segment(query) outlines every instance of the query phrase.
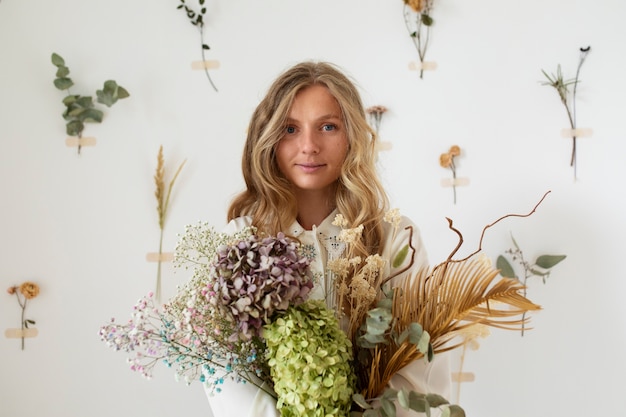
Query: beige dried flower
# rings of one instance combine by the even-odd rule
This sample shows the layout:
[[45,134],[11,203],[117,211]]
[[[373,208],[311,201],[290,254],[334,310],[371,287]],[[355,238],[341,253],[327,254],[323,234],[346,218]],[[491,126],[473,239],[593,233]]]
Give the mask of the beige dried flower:
[[26,299],[30,299],[34,298],[39,294],[40,290],[39,286],[36,284],[28,281],[21,284],[19,289]]
[[396,230],[399,225],[401,219],[401,215],[399,210],[397,207],[386,212],[383,218],[384,221],[392,225],[393,225]]
[[332,224],[339,227],[343,227],[342,228],[347,226],[347,221],[343,215],[341,214],[337,214]]
[[439,162],[441,167],[446,168],[450,167],[452,163],[452,156],[448,153],[443,153],[440,155]]
[[363,229],[363,225],[359,225],[358,227],[350,229],[342,229],[338,236],[338,240],[348,244],[360,241]]
[[455,145],[452,145],[449,150],[449,154],[454,157],[460,155],[461,151],[459,146]]

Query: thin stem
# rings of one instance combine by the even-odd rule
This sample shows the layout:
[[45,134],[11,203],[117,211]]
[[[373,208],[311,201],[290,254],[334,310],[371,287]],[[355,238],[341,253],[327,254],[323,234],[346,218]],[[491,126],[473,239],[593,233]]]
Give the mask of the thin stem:
[[[25,346],[25,339],[24,335],[25,325],[25,312],[27,301],[25,297],[23,305],[20,301],[21,308],[22,306],[21,317],[21,332],[22,330],[21,337],[21,349],[24,350]],[[19,294],[18,296],[18,301],[19,299]]]
[[161,282],[162,260],[162,255],[163,239],[164,231],[161,227],[160,232],[159,248],[158,255],[157,278],[155,293],[155,297],[158,303],[162,302],[161,301]]
[[456,172],[456,168],[454,162],[454,158],[451,158],[451,168],[453,176],[452,186],[453,190],[453,194],[454,198],[453,201],[455,205],[457,200],[456,187],[456,179],[457,177]]
[[[590,47],[585,48],[580,48],[580,56],[575,78],[572,96],[572,113],[570,121],[575,129],[576,123],[576,96],[579,79],[580,70],[582,65],[583,64],[590,49]],[[576,171],[576,138],[577,137],[573,136],[573,144],[572,155],[570,165],[574,167],[574,178],[576,179],[577,176]]]
[[[200,23],[199,27],[200,31],[201,43],[201,51],[202,61],[205,62],[206,60],[205,56],[204,39],[204,25]],[[218,90],[211,78],[209,72],[205,65],[204,71],[208,79],[208,80],[215,91],[217,92]]]

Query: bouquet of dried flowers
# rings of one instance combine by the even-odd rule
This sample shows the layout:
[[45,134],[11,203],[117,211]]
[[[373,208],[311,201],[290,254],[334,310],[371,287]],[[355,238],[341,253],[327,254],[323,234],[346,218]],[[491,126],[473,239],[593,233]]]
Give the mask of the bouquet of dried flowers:
[[[422,269],[405,277],[401,276],[410,266],[392,276],[384,276],[383,269],[385,260],[374,254],[363,261],[352,255],[351,244],[359,239],[361,228],[345,230],[338,238],[347,244],[347,257],[328,263],[337,280],[336,293],[336,309],[340,319],[347,323],[346,332],[354,347],[356,386],[355,403],[362,411],[364,416],[395,416],[396,406],[430,415],[430,408],[441,408],[445,416],[465,416],[464,410],[436,394],[412,392],[387,388],[391,378],[405,366],[416,360],[432,360],[435,354],[461,347],[465,341],[460,337],[469,328],[477,324],[512,330],[518,329],[526,320],[521,314],[540,308],[522,295],[523,285],[517,280],[499,277],[498,271],[485,256],[480,256],[482,237],[478,250],[467,257],[459,260],[452,259],[464,240],[449,218],[449,228],[459,236],[459,243],[446,260],[430,269]],[[415,252],[410,239],[407,245],[390,260],[394,266],[402,265],[407,256],[411,256],[412,265]],[[398,211],[390,211],[384,219],[397,227],[400,221]],[[334,223],[342,228],[347,224],[340,215]],[[529,215],[508,215],[485,227],[483,231],[505,218],[512,216],[525,217]],[[391,286],[393,279],[401,279]]]
[[139,301],[130,320],[123,325],[113,321],[100,329],[101,339],[116,350],[122,350],[135,354],[129,361],[131,368],[149,378],[156,363],[162,361],[174,368],[177,375],[189,383],[194,380],[200,380],[212,391],[219,392],[225,378],[255,383],[255,379],[268,380],[268,370],[264,356],[265,347],[261,329],[279,312],[305,301],[313,285],[313,276],[310,271],[308,258],[298,253],[298,245],[281,234],[276,237],[259,237],[253,228],[247,228],[232,235],[217,232],[204,222],[194,226],[188,226],[177,247],[175,261],[177,266],[193,267],[193,276],[169,302],[160,307],[156,307],[151,293]]
[[25,347],[25,342],[23,332],[26,329],[31,325],[35,324],[34,320],[25,318],[25,312],[28,301],[34,298],[39,294],[40,290],[39,286],[35,283],[27,281],[18,286],[12,286],[7,289],[8,294],[15,295],[21,308],[21,329],[22,333],[21,342],[21,347],[23,351]]
[[[461,417],[466,415],[462,409],[436,394],[390,389],[388,385],[393,375],[414,360],[432,360],[435,354],[463,346],[455,338],[476,323],[515,330],[524,320],[514,317],[538,307],[519,293],[523,287],[519,281],[498,277],[498,271],[476,252],[462,260],[452,260],[461,242],[446,260],[433,268],[407,275],[416,251],[411,245],[412,230],[409,226],[409,242],[389,261],[375,254],[363,259],[354,255],[352,244],[360,239],[363,227],[348,228],[344,218],[339,214],[333,223],[343,229],[338,238],[347,245],[345,255],[327,264],[335,282],[325,300],[306,300],[316,278],[311,272],[308,258],[301,253],[298,244],[279,233],[276,237],[259,237],[252,226],[232,235],[216,232],[205,223],[188,227],[178,244],[175,261],[180,266],[193,267],[193,275],[172,300],[156,309],[150,296],[140,300],[130,321],[123,325],[112,322],[100,329],[101,339],[115,349],[135,353],[129,360],[132,369],[150,378],[153,365],[162,360],[187,381],[200,380],[210,392],[219,393],[226,378],[254,384],[275,397],[282,416],[342,416],[354,415],[395,417],[396,406],[430,415],[431,408],[440,408],[447,417]],[[392,275],[384,274],[386,261],[398,268],[408,257],[409,266]],[[385,217],[397,233],[400,217],[398,210],[391,210]],[[449,220],[450,229],[462,237]]]

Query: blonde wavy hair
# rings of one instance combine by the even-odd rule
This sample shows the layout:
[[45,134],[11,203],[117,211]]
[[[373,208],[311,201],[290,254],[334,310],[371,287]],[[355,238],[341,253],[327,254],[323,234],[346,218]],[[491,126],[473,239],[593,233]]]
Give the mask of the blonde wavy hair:
[[287,118],[294,98],[298,92],[312,85],[324,85],[340,105],[348,142],[348,150],[336,188],[334,205],[347,221],[350,228],[363,224],[363,234],[360,244],[354,246],[355,254],[366,255],[382,252],[383,240],[382,219],[388,208],[388,197],[378,177],[375,165],[376,132],[368,124],[360,96],[354,83],[334,65],[326,62],[307,61],[298,64],[287,70],[274,81],[265,97],[256,108],[251,119],[242,158],[242,172],[247,188],[234,198],[228,210],[228,220],[243,216],[251,216],[253,224],[263,233],[274,235],[280,231],[286,232],[297,217],[298,209],[291,183],[280,172],[276,159],[276,146],[283,137]]

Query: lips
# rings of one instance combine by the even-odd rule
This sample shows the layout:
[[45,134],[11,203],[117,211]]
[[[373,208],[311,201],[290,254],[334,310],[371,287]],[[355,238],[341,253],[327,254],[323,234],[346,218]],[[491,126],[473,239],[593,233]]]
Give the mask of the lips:
[[324,167],[325,165],[326,164],[314,163],[301,163],[295,165],[300,168],[303,171],[307,173],[311,173],[316,171]]

